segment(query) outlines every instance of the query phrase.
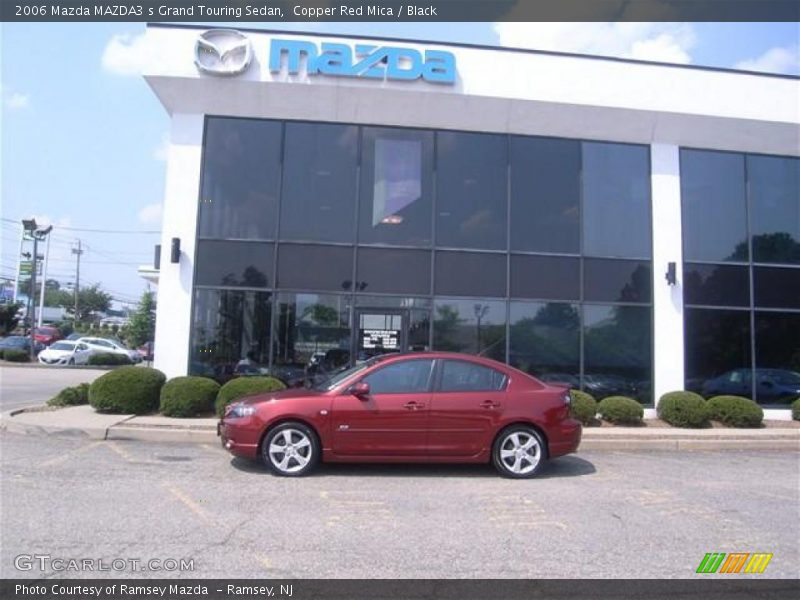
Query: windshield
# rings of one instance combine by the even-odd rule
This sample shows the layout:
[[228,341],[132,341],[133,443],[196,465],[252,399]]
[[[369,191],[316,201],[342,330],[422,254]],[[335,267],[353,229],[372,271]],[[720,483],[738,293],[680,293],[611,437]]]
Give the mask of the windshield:
[[792,371],[778,370],[776,371],[768,372],[767,376],[782,384],[791,385],[800,385],[800,373],[794,372]]
[[369,365],[365,363],[339,372],[335,374],[330,378],[317,385],[312,388],[318,391],[329,391],[333,389],[343,381],[353,375],[366,369]]
[[51,345],[49,349],[58,350],[68,350],[70,351],[74,349],[74,344],[67,342],[63,341],[59,341]]

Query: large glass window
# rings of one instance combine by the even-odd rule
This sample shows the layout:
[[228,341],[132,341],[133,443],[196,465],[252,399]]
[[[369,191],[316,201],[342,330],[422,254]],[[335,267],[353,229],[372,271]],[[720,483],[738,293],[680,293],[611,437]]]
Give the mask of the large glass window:
[[471,354],[479,354],[496,360],[505,361],[506,318],[506,303],[502,301],[455,299],[442,298],[435,301],[434,308],[434,350],[463,352]]
[[391,296],[370,296],[359,293],[356,297],[356,306],[359,308],[363,307],[373,311],[377,309],[389,309],[398,310],[407,320],[407,343],[409,351],[430,351],[431,300],[427,298],[422,298]]
[[584,299],[592,301],[649,303],[651,299],[651,269],[650,262],[601,259],[588,259],[584,260]]
[[199,204],[199,237],[238,239],[269,239],[274,238],[281,157],[281,123],[276,121],[224,118],[214,118],[206,120],[201,188]]
[[749,188],[750,212],[753,258],[754,262],[800,263],[800,159],[770,156],[748,155],[747,160],[747,173]]
[[270,243],[199,240],[196,261],[196,285],[209,286],[228,286],[262,288],[271,287],[272,283],[274,245]]
[[750,302],[749,279],[749,269],[745,266],[686,263],[684,267],[684,301],[688,304],[693,304],[717,306],[749,306]]
[[758,402],[768,404],[789,404],[796,398],[800,398],[800,313],[761,312],[757,310],[755,318],[756,374],[756,387],[755,391]]
[[744,157],[740,154],[720,152],[681,150],[681,184],[684,260],[691,261],[748,261],[744,167]]
[[485,249],[506,249],[507,211],[507,136],[456,132],[438,132],[437,137],[437,168],[436,245],[447,247]]
[[512,302],[510,306],[510,348],[509,363],[513,366],[547,381],[558,381],[567,383],[576,388],[580,388],[580,314],[578,305],[566,303]]
[[353,249],[349,247],[316,245],[280,244],[278,258],[278,272],[277,276],[278,286],[282,288],[333,291],[352,291],[354,287],[353,276]]
[[368,248],[360,248],[358,252],[357,277],[359,291],[364,291],[374,293],[390,293],[429,294],[431,286],[431,251],[398,249]]
[[651,311],[648,307],[629,306],[585,305],[583,309],[584,343],[585,350],[583,388],[598,399],[613,395],[621,395],[634,398],[643,403],[652,403],[651,362]]
[[753,272],[754,302],[756,307],[771,308],[789,308],[800,309],[800,268],[754,267]]
[[511,181],[511,249],[516,250],[576,254],[580,252],[580,192],[581,142],[574,140],[512,136],[510,149]]
[[189,370],[190,374],[207,376],[223,381],[239,375],[264,374],[268,373],[269,357],[269,327],[271,311],[271,294],[264,292],[210,289],[197,289],[194,293],[194,301],[190,365]]
[[583,216],[584,254],[591,256],[634,258],[651,258],[650,170],[649,159],[649,149],[645,146],[590,142],[583,142]]
[[363,129],[359,229],[359,242],[417,246],[429,246],[431,242],[432,216],[433,148],[434,132],[411,130],[367,127]]
[[283,177],[283,190],[280,215],[280,238],[285,239],[322,242],[352,242],[354,238],[354,227],[357,180],[358,128],[354,126],[312,123],[286,123],[285,158]]
[[506,296],[506,262],[507,258],[505,254],[496,254],[469,252],[445,251],[438,251],[435,256],[435,293],[440,294],[471,296],[487,296],[502,297]]
[[511,296],[517,298],[576,300],[580,299],[580,258],[527,255],[511,255],[510,278]]

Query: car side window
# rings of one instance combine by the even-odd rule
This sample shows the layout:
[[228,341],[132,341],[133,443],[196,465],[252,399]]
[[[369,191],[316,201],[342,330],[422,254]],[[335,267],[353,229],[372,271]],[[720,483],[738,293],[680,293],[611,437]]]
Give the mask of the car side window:
[[443,392],[502,391],[506,383],[506,375],[494,369],[465,361],[453,360],[445,360],[442,366],[441,380],[438,391]]
[[88,347],[86,344],[82,343],[80,344],[78,344],[78,349],[82,351],[88,349]]
[[381,368],[366,376],[363,381],[369,384],[371,394],[412,393],[423,393],[428,391],[433,361],[428,359],[419,359],[394,363]]

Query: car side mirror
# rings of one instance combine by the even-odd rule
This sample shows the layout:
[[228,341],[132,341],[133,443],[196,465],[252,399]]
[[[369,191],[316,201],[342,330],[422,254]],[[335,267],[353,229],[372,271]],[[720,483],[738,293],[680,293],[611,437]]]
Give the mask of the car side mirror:
[[366,382],[362,381],[356,383],[351,386],[350,391],[351,394],[359,398],[360,400],[365,401],[368,399],[370,392],[370,385]]

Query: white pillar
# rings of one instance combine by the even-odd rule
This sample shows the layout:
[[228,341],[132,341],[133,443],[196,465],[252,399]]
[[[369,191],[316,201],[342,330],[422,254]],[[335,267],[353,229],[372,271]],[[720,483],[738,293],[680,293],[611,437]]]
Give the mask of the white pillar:
[[[154,366],[166,374],[168,378],[187,374],[188,367],[194,261],[195,251],[204,118],[203,114],[186,114],[176,113],[172,115],[163,211],[161,247],[156,322]],[[180,238],[180,262],[176,264],[170,262],[172,238]]]
[[[679,146],[667,144],[651,144],[652,219],[653,245],[654,375],[654,403],[666,392],[684,389],[684,332],[683,315],[682,240]],[[668,286],[666,275],[670,261],[676,264],[677,284]]]

